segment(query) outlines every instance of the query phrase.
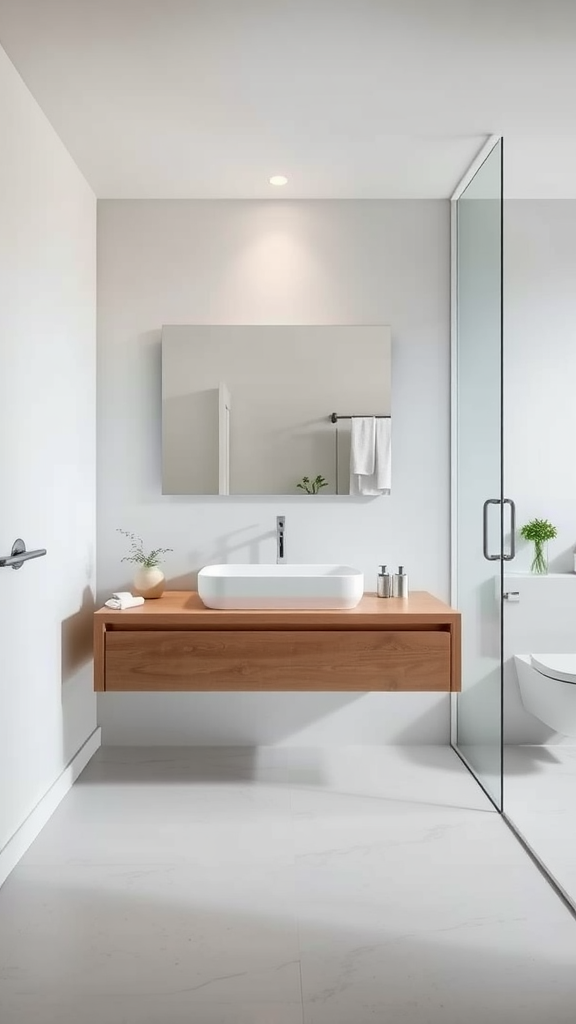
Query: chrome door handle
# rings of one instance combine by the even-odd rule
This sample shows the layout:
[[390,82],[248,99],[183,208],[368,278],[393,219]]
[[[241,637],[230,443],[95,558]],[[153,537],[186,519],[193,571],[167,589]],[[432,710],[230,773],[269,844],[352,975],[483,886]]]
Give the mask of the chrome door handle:
[[0,557],[0,567],[11,567],[14,569],[20,569],[25,562],[29,560],[41,557],[46,555],[46,549],[38,549],[27,552],[25,542],[19,537],[14,543],[12,547],[11,554],[7,556]]
[[499,561],[501,556],[498,554],[490,554],[488,550],[488,513],[490,505],[500,505],[501,503],[500,499],[487,499],[483,505],[483,554],[485,559],[492,561]]
[[502,554],[503,560],[510,561],[515,558],[516,550],[516,507],[514,501],[511,499],[503,499],[503,505],[510,505],[510,549],[508,554]]

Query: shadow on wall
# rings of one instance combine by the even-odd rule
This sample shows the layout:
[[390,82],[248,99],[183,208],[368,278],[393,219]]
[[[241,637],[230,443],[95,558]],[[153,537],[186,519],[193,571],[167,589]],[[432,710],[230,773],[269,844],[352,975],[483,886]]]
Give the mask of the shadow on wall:
[[[188,551],[187,558],[194,565],[189,571],[176,575],[166,575],[166,589],[178,591],[196,591],[198,583],[198,572],[206,565],[233,563],[235,552],[243,551],[242,563],[260,564],[266,561],[261,555],[260,544],[277,536],[274,529],[246,538],[246,531],[260,529],[259,524],[254,524],[217,536],[211,549],[205,552],[198,548]],[[114,588],[119,591],[133,591],[133,576],[118,581]],[[112,593],[101,591],[97,597],[101,605]],[[126,572],[125,567],[121,567],[119,561],[119,571]]]
[[146,365],[149,380],[153,383],[154,395],[150,396],[151,400],[147,413],[147,425],[148,435],[144,449],[147,457],[153,460],[154,476],[157,480],[161,493],[162,469],[162,358],[161,329],[144,332],[140,335],[143,371]]
[[76,675],[84,667],[92,662],[93,654],[93,617],[95,609],[94,596],[90,587],[86,586],[83,591],[81,607],[77,612],[63,621],[61,627],[61,670],[63,686]]
[[[117,742],[114,733],[116,721],[122,721],[122,743],[141,745],[253,746],[278,744],[327,718],[337,716],[340,711],[362,700],[366,694],[313,692],[286,693],[268,692],[198,692],[187,693],[112,693],[100,695],[100,717],[106,744],[113,745]],[[304,737],[302,746],[309,745]]]
[[479,652],[482,658],[489,660],[495,665],[500,661],[500,616],[497,598],[496,572],[493,577],[482,582],[477,588],[478,612],[477,621],[480,631],[480,648]]
[[557,553],[549,559],[549,572],[554,573],[574,573],[574,547],[570,546],[562,551]]
[[264,561],[261,555],[260,544],[276,536],[275,530],[269,530],[248,538],[245,536],[247,531],[259,528],[259,524],[253,524],[240,529],[223,534],[217,537],[210,551],[203,553],[197,549],[190,553],[190,559],[196,563],[196,567],[183,574],[167,578],[167,590],[197,590],[197,581],[198,573],[203,566],[215,564],[228,564],[235,560],[231,557],[240,549],[244,554],[243,561],[252,564],[260,564]]
[[[426,751],[431,751],[429,764],[433,766],[438,762],[434,751],[439,746],[443,747],[450,743],[450,694],[441,694],[446,699],[436,703],[422,714],[416,717],[411,717],[408,725],[397,732],[392,741],[395,744],[408,747],[412,745],[420,746],[424,745]],[[432,743],[430,737],[432,736],[441,738]]]
[[97,710],[96,695],[93,689],[93,617],[95,609],[93,589],[87,584],[82,592],[79,610],[61,622],[61,728],[62,764],[66,767],[97,727]]
[[[261,746],[283,744],[293,747],[367,745],[383,746],[400,743],[445,745],[448,741],[448,694],[326,692],[272,692],[110,693],[99,695],[99,717],[106,745],[194,746]],[[428,709],[414,721],[416,709],[421,710],[424,700]]]

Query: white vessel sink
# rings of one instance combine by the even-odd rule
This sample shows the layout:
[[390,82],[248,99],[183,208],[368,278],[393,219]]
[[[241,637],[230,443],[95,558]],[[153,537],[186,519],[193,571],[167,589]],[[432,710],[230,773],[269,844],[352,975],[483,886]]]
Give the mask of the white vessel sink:
[[334,564],[232,564],[228,565],[211,565],[204,568],[198,573],[198,594],[208,608],[221,609],[352,609],[359,603],[364,591],[364,574],[351,567]]

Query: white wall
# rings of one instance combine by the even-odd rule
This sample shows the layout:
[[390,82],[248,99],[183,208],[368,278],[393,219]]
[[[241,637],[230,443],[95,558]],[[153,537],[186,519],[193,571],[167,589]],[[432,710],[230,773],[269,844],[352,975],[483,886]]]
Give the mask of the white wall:
[[94,605],[95,553],[95,387],[96,199],[6,56],[0,48],[0,473],[0,554],[8,553],[15,538],[21,535],[30,547],[47,547],[48,557],[27,564],[20,570],[0,569],[0,849],[4,846],[96,727],[96,707],[91,685],[91,615]]
[[[130,582],[118,527],[139,532],[151,546],[172,546],[165,570],[176,588],[194,587],[196,570],[207,562],[274,560],[275,515],[286,513],[288,558],[295,561],[338,561],[358,565],[373,589],[378,562],[406,563],[413,589],[427,589],[447,600],[449,571],[449,207],[445,201],[139,201],[99,202],[98,288],[98,597]],[[161,495],[161,432],[160,330],[162,323],[267,324],[390,324],[392,328],[392,396],[394,475],[392,496],[377,499],[321,498],[313,506],[307,498],[197,498]],[[279,743],[308,744],[448,741],[448,699],[447,695],[397,694],[346,695],[108,694],[99,697],[99,716],[106,743]]]
[[[555,572],[572,572],[576,535],[576,200],[509,200],[505,207],[505,469],[507,494],[516,501],[519,527],[534,517],[547,518],[557,526],[560,535],[549,545],[550,569]],[[506,609],[506,734],[509,742],[554,742],[558,737],[522,710],[511,658],[515,646],[521,636],[536,651],[557,638],[558,623],[548,601],[542,599],[539,623],[528,601],[524,629],[521,602]],[[529,571],[532,547],[521,541],[513,571]],[[575,600],[571,629],[564,638],[561,650],[576,650],[576,604]]]

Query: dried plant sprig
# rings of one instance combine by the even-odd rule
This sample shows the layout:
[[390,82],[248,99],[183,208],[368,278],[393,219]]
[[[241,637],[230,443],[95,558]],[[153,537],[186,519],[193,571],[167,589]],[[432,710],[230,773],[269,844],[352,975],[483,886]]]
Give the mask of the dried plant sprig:
[[145,568],[153,568],[159,565],[162,560],[161,556],[173,550],[172,548],[163,548],[153,549],[147,553],[144,551],[142,538],[131,532],[120,529],[116,530],[131,541],[129,553],[120,560],[124,562],[129,562],[143,566]]

